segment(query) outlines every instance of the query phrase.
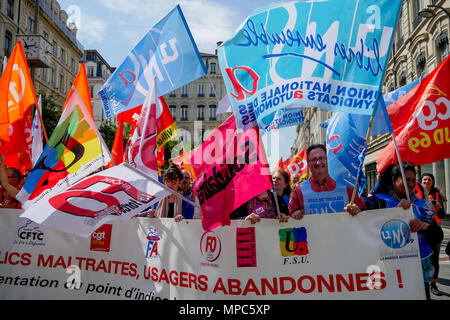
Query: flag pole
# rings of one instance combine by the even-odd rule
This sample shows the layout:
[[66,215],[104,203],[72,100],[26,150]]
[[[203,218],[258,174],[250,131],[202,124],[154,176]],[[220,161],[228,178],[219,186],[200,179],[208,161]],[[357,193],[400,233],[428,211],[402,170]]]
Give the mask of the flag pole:
[[47,142],[48,144],[48,138],[44,124],[42,116],[40,109],[39,102],[40,102],[42,108],[42,104],[41,95],[39,95],[38,106],[36,108],[37,113],[38,111],[38,116],[40,120],[41,125],[43,132],[46,144]]

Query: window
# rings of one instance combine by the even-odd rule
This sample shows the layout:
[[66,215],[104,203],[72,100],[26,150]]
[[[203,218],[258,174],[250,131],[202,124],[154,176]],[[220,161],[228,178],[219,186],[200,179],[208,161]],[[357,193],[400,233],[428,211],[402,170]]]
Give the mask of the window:
[[174,105],[170,105],[169,108],[171,114],[174,121],[176,121],[176,106]]
[[33,17],[29,16],[28,18],[27,25],[27,30],[29,34],[32,34],[34,31],[34,22]]
[[215,121],[216,119],[216,113],[217,109],[216,105],[210,105],[209,108],[209,120],[211,121]]
[[60,72],[59,91],[62,93],[64,93],[65,89],[64,91],[64,75],[61,73]]
[[47,68],[42,68],[41,71],[41,77],[42,81],[47,82]]
[[416,64],[417,76],[420,77],[425,77],[426,73],[426,59],[424,51],[423,53],[422,51],[416,59]]
[[65,64],[66,59],[65,58],[65,48],[61,47],[60,52],[60,59],[63,64]]
[[54,57],[57,57],[57,41],[55,40],[53,40],[52,45],[52,53]]
[[88,77],[94,77],[94,68],[93,66],[89,66],[87,69],[88,73]]
[[14,20],[14,0],[8,0],[7,3],[7,14],[10,18]]
[[435,41],[435,44],[437,52],[437,58],[439,59],[439,63],[443,61],[447,56],[449,52],[448,41],[448,34],[447,30],[444,30],[437,38]]
[[9,30],[5,31],[4,49],[4,52],[5,56],[9,57],[11,53],[12,47],[12,34]]
[[56,88],[56,67],[53,66],[52,68],[51,77],[51,82],[52,88]]
[[204,109],[205,109],[204,105],[201,105],[197,106],[197,120],[202,121],[204,120]]
[[406,85],[406,74],[404,70],[403,73],[402,71],[399,77],[399,87],[401,87],[405,85]]
[[182,106],[181,107],[181,120],[183,121],[187,121],[188,119],[188,106],[184,105]]
[[372,163],[365,166],[365,171],[367,182],[367,183],[366,187],[368,192],[372,190],[374,187],[377,181],[377,172],[376,163]]
[[205,87],[206,86],[202,83],[199,83],[198,86],[198,97],[204,97]]
[[211,63],[210,66],[210,73],[212,74],[216,74],[216,63]]
[[91,98],[93,98],[94,94],[94,86],[89,86],[89,89]]
[[74,57],[71,57],[71,71],[73,72],[77,71],[75,69],[75,61]]
[[216,94],[216,84],[210,84],[210,92],[209,96],[212,97],[214,97]]
[[169,96],[170,97],[176,97],[176,93],[174,89],[173,91],[170,91]]
[[418,14],[421,9],[422,11],[423,5],[422,0],[413,0],[412,2],[412,6],[413,24],[413,29],[417,27],[420,23],[422,20],[422,16],[421,18]]
[[188,85],[186,85],[182,87],[182,90],[181,97],[188,97]]

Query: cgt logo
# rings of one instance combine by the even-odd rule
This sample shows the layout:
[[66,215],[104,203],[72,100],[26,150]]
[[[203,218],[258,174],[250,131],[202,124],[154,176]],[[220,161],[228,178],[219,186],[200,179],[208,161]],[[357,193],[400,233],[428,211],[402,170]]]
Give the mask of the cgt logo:
[[145,257],[148,258],[157,258],[159,257],[158,252],[158,243],[161,238],[154,227],[150,227],[146,237],[148,241]]
[[212,232],[205,232],[201,238],[200,245],[200,249],[201,253],[206,260],[210,262],[212,262],[216,261],[219,257],[221,253],[221,243],[220,239],[217,235]]
[[410,229],[407,223],[401,220],[395,219],[385,222],[381,229],[380,234],[381,238],[386,245],[391,248],[395,249],[399,249],[403,247],[413,241],[410,238],[411,232],[410,234]]
[[104,224],[92,233],[91,238],[90,250],[93,251],[109,252],[110,251],[110,247],[112,231],[112,225],[110,224]]

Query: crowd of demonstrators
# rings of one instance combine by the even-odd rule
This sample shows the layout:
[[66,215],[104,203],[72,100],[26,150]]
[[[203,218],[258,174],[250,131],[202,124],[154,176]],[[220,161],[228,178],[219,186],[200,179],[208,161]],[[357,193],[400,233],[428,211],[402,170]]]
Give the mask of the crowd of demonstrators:
[[415,193],[416,179],[416,171],[414,165],[409,163],[404,163],[403,168],[410,200],[407,200],[406,190],[404,184],[400,166],[399,164],[392,165],[380,174],[379,183],[373,194],[366,199],[366,210],[397,207],[401,207],[405,209],[412,207],[414,214],[414,218],[410,221],[409,225],[411,232],[418,232],[419,248],[426,294],[427,299],[430,299],[430,282],[434,269],[431,257],[433,252],[432,247],[443,235],[442,231],[433,218],[435,214],[426,201],[417,197]]
[[[340,212],[345,211],[354,216],[364,210],[364,201],[356,194],[353,205],[350,202],[353,191],[351,187],[344,186],[339,184],[330,177],[328,169],[327,156],[326,148],[323,144],[311,145],[307,150],[307,159],[308,165],[311,175],[309,179],[299,184],[292,192],[289,204],[289,212],[291,217],[295,219],[301,219],[306,214],[316,214]],[[334,199],[332,202],[325,199]]]
[[[422,193],[419,197],[425,200],[428,193],[428,199],[431,203],[432,208],[434,208],[434,218],[435,222],[442,228],[440,219],[443,219],[445,216],[444,204],[443,197],[439,190],[435,187],[435,179],[433,174],[428,173],[424,173],[421,177],[421,184],[426,188],[426,193],[427,194]],[[430,291],[435,295],[441,295],[441,293],[437,287],[437,281],[439,273],[439,257],[442,240],[440,241],[436,241],[436,243],[432,244],[432,248],[433,252],[431,256],[431,261],[434,268],[434,272],[430,281]]]

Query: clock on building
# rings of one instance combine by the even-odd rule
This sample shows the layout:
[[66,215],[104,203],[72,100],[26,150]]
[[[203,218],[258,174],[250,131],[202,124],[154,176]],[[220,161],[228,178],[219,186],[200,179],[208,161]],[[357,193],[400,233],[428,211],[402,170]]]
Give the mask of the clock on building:
[[49,67],[50,60],[49,53],[50,53],[49,44],[43,36],[39,35],[27,35],[21,34],[23,35],[17,35],[17,40],[22,42],[23,47],[26,58],[30,67]]

